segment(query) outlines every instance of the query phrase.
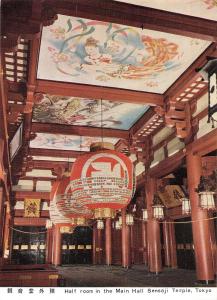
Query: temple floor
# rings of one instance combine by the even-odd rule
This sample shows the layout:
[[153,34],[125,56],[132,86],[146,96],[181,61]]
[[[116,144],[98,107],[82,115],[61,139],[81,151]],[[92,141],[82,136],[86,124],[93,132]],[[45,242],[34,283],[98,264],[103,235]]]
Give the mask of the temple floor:
[[199,286],[208,287],[217,287],[217,279],[214,284],[205,285],[196,281],[196,275],[195,271],[182,269],[176,269],[164,268],[162,273],[156,275],[148,272],[147,268],[143,265],[135,265],[129,269],[125,269],[119,266],[91,265],[69,265],[65,266],[58,267],[58,270],[65,280],[65,286],[70,287],[141,287],[201,287]]

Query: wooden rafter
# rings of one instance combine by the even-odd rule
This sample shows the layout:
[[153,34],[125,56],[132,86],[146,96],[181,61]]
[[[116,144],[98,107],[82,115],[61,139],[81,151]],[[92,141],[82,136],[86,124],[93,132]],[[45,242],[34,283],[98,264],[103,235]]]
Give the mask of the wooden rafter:
[[104,137],[109,137],[127,139],[129,138],[129,134],[127,130],[111,129],[103,128],[103,132],[101,128],[84,126],[68,125],[57,124],[45,123],[33,123],[31,128],[32,132],[39,133],[51,133],[58,134],[71,135],[86,136],[95,137],[99,137],[103,134]]
[[29,150],[29,155],[34,156],[41,156],[54,157],[71,158],[76,158],[82,154],[87,152],[80,151],[66,150],[49,149],[31,148]]
[[163,106],[163,96],[159,94],[150,93],[123,89],[106,87],[95,86],[80,84],[50,81],[46,80],[37,80],[36,92],[54,95],[70,96],[81,97],[89,97],[93,99],[103,99],[107,100],[124,102],[129,103],[145,104],[153,106]]
[[14,193],[15,199],[19,200],[17,199],[31,198],[36,199],[40,198],[39,199],[49,200],[50,198],[50,193],[48,192],[41,192],[25,191],[17,191]]

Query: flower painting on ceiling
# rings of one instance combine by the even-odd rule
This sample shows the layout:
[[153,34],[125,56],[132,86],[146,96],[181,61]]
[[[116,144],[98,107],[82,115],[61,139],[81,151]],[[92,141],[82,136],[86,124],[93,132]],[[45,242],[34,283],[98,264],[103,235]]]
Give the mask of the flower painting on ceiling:
[[34,106],[33,115],[33,121],[38,122],[54,123],[59,124],[74,125],[98,127],[113,128],[127,130],[143,115],[148,108],[148,106],[136,104],[114,102],[106,100],[101,100],[87,99],[75,97],[70,97],[56,96],[45,94],[38,101]]
[[59,15],[57,20],[54,24],[43,29],[37,78],[42,79],[87,84],[143,91],[159,93],[163,93],[191,64],[208,46],[209,42],[197,39],[179,36],[171,34],[109,23]]

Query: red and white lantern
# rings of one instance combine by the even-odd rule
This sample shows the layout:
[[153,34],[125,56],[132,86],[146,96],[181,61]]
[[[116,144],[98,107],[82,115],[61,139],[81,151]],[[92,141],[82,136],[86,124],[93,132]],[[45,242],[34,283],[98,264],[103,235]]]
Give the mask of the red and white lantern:
[[79,219],[88,219],[92,217],[93,215],[92,211],[87,208],[86,203],[86,202],[79,199],[74,198],[73,195],[71,187],[71,182],[69,177],[63,177],[57,189],[56,197],[56,201],[57,207],[61,214],[65,216],[66,218],[75,219],[75,218],[81,223],[83,222]]
[[131,199],[133,192],[133,165],[130,159],[125,155],[114,150],[102,149],[102,146],[101,149],[96,151],[85,154],[79,157],[78,158],[73,165],[70,178],[71,180],[70,184],[72,199],[75,199],[78,203],[82,203],[89,209],[93,210],[109,208],[113,210],[118,210],[127,206]]

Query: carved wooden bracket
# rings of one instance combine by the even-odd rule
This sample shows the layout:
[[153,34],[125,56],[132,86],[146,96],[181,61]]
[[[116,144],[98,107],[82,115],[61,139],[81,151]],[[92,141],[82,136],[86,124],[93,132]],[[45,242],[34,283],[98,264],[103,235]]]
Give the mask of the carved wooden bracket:
[[153,161],[154,155],[152,147],[152,138],[149,136],[142,142],[137,143],[137,148],[138,146],[141,150],[136,152],[137,160],[137,161],[142,162],[147,170],[150,166],[152,161]]
[[176,136],[180,138],[180,139],[184,139],[187,144],[190,140],[191,140],[194,135],[196,130],[197,130],[197,125],[195,119],[193,123],[192,115],[196,109],[195,102],[192,102],[190,105],[189,102],[181,102],[183,103],[178,102],[174,99],[169,98],[165,99],[165,103],[164,108],[158,107],[155,108],[156,113],[161,116],[164,116],[166,126],[171,127],[175,127],[176,131]]

